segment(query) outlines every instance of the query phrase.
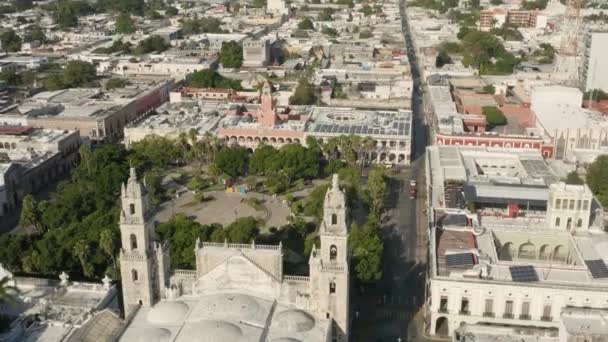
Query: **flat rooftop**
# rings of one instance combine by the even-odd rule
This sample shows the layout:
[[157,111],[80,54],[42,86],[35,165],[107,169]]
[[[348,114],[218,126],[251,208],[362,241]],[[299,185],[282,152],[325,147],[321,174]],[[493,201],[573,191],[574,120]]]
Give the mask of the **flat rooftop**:
[[[531,286],[537,285],[542,286],[562,285],[567,286],[585,286],[607,292],[608,278],[608,270],[605,265],[608,260],[608,234],[601,232],[578,232],[575,236],[566,231],[548,229],[548,224],[543,219],[505,218],[483,217],[476,228],[445,223],[441,222],[452,215],[460,216],[464,215],[454,211],[440,212],[437,225],[441,227],[435,229],[437,244],[435,255],[438,275],[458,279],[470,278],[475,280],[522,283]],[[480,278],[481,268],[477,265],[485,265],[486,277]]]
[[148,130],[158,130],[168,132],[186,132],[194,129],[200,133],[202,133],[213,130],[221,120],[225,109],[221,107],[216,108],[200,107],[194,103],[190,104],[176,103],[166,103],[156,109],[156,114],[151,115],[142,121],[129,125],[125,130],[135,130],[139,129]]
[[[456,181],[465,185],[465,198],[470,201],[488,203],[501,203],[512,200],[530,201],[532,205],[546,202],[548,195],[548,186],[553,183],[559,181],[561,173],[543,158],[540,152],[535,150],[503,149],[488,147],[442,146],[430,146],[427,150],[431,171],[431,182],[434,188],[442,188],[446,182]],[[433,202],[438,202],[440,198],[434,198]]]
[[332,135],[343,135],[354,134],[367,135],[381,137],[392,137],[407,138],[411,137],[411,130],[412,116],[410,111],[376,111],[358,110],[350,108],[315,107],[312,112],[311,119],[307,128],[308,133],[323,135],[327,134]]

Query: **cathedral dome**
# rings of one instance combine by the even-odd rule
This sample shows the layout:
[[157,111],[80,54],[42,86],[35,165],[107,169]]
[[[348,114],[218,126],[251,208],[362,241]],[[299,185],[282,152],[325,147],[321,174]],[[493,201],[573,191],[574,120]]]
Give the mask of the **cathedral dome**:
[[305,332],[310,330],[314,328],[315,323],[314,318],[309,314],[304,311],[295,309],[291,309],[279,313],[274,320],[275,325],[280,329],[285,331],[294,333],[299,332]]
[[233,317],[253,317],[259,312],[260,307],[256,299],[248,295],[240,294],[221,294],[206,298],[205,300],[200,302],[193,314],[193,319],[209,317],[209,316],[219,312],[224,316]]
[[185,317],[189,309],[188,305],[182,302],[176,301],[165,301],[161,302],[154,306],[147,316],[147,320],[152,323],[159,324],[168,324],[182,321]]
[[179,335],[178,342],[195,341],[237,342],[241,340],[243,333],[240,327],[230,322],[219,320],[203,320],[203,321],[187,324]]
[[135,329],[127,335],[129,341],[136,342],[167,342],[171,341],[171,333],[168,329],[162,328],[151,328],[147,327],[145,328],[141,328]]

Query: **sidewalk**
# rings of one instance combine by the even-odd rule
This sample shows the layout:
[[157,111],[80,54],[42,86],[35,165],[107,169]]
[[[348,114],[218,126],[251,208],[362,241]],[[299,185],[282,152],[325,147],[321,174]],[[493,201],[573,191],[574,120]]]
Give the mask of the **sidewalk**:
[[414,342],[412,341],[421,342],[448,342],[452,340],[449,338],[444,338],[432,336],[427,335],[424,329],[424,321],[422,316],[423,308],[421,308],[408,325],[407,342]]

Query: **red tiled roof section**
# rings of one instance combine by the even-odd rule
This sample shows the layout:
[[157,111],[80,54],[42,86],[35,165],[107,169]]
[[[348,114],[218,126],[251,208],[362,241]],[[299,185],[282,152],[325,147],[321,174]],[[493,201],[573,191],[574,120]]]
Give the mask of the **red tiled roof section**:
[[32,127],[24,126],[0,126],[0,134],[11,135],[22,135],[28,133],[33,129]]
[[526,128],[535,126],[535,118],[533,113],[531,109],[520,105],[512,105],[506,104],[499,108],[503,113],[509,120],[513,120],[513,119],[517,120],[519,126]]

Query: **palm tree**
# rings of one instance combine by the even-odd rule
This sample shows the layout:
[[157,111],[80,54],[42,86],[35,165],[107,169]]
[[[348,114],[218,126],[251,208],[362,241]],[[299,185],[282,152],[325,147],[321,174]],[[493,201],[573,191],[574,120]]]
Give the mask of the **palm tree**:
[[337,159],[337,154],[339,147],[339,142],[338,137],[332,137],[327,140],[322,146],[322,148],[327,157],[329,161]]
[[369,159],[369,153],[373,152],[376,148],[376,141],[370,137],[369,136],[365,136],[360,139],[357,154],[361,157],[363,154],[363,159],[362,157],[360,161],[361,163],[361,172]]
[[73,253],[75,257],[77,257],[80,262],[83,272],[85,276],[89,276],[92,272],[92,268],[86,262],[86,257],[88,256],[89,252],[89,247],[86,241],[84,240],[80,240],[78,241],[77,241],[73,248]]
[[119,274],[116,259],[116,242],[114,233],[111,229],[106,229],[100,233],[100,246],[102,250],[112,258],[114,269],[115,274],[112,276],[115,277]]
[[178,137],[177,140],[177,144],[181,151],[181,158],[183,163],[185,163],[186,162],[189,149],[189,141],[188,134],[184,132],[181,132]]

